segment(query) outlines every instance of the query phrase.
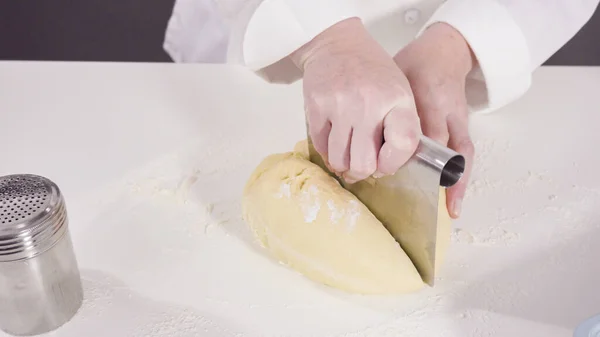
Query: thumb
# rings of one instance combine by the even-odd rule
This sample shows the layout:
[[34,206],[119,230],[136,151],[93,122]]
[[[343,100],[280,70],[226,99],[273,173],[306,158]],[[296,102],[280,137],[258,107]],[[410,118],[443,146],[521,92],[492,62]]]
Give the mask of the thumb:
[[468,117],[467,113],[453,114],[448,117],[449,143],[449,147],[464,156],[466,164],[464,173],[460,180],[453,186],[447,189],[447,206],[451,216],[454,218],[459,218],[462,208],[462,202],[464,198],[469,181],[470,176],[473,165],[474,153],[474,146],[471,140],[468,130]]

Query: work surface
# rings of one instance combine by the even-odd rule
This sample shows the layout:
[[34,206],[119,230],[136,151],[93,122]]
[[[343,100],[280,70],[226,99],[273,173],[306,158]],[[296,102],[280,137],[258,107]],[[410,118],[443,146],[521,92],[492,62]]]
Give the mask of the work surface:
[[205,336],[214,337],[237,336],[458,336],[571,336],[574,326],[587,317],[600,312],[600,244],[600,182],[597,178],[600,156],[596,145],[600,142],[600,68],[542,68],[535,74],[533,88],[519,101],[494,114],[472,117],[471,128],[477,152],[475,170],[461,220],[455,222],[448,259],[436,286],[415,294],[388,298],[351,296],[313,283],[276,262],[255,245],[240,215],[240,194],[248,175],[263,157],[274,152],[289,151],[305,134],[300,83],[289,86],[271,86],[242,68],[221,66],[96,64],[0,63],[0,142],[2,146],[0,174],[35,173],[54,180],[65,193],[73,238],[85,290],[85,301],[77,317],[51,335],[56,336]]

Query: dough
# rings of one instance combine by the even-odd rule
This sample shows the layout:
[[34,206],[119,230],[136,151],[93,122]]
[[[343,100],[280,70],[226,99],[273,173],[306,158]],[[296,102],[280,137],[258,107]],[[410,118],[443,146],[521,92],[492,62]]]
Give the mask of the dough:
[[[270,155],[261,162],[249,178],[243,193],[243,217],[259,241],[275,258],[313,280],[349,292],[363,294],[395,294],[413,292],[424,287],[424,283],[410,259],[376,217],[351,193],[346,190],[334,179],[318,166],[309,161],[305,142],[299,142],[293,152]],[[445,193],[440,193],[440,224],[437,255],[443,259],[450,240],[450,219],[445,206]]]

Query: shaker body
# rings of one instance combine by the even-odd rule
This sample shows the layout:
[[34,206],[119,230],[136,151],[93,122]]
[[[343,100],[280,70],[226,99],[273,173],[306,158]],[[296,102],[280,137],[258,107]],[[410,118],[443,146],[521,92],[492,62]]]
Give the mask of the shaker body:
[[0,329],[10,334],[18,336],[28,336],[46,333],[54,330],[66,323],[76,314],[83,301],[83,292],[79,270],[68,228],[68,220],[65,203],[57,185],[45,178],[32,175],[0,176]]
[[35,335],[54,330],[70,320],[80,308],[83,298],[83,292],[80,280],[80,275],[69,233],[65,233],[61,239],[51,248],[45,252],[30,259],[0,263],[0,328],[8,333],[20,336]]

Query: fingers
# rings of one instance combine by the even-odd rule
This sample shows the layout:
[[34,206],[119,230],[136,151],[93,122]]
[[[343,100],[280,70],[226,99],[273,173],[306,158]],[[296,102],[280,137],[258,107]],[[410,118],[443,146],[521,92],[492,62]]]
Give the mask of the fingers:
[[453,114],[448,117],[449,142],[448,147],[463,155],[466,161],[465,170],[462,178],[453,186],[447,190],[447,206],[451,217],[456,218],[460,216],[462,205],[462,201],[464,197],[471,173],[474,156],[474,146],[471,140],[468,130],[468,116],[466,112]]
[[350,151],[350,168],[343,176],[344,180],[349,183],[354,183],[357,181],[365,179],[372,175],[376,171],[379,151],[383,141],[383,123],[381,122],[372,127],[358,127],[353,130]]
[[445,146],[448,144],[449,136],[446,118],[448,114],[448,109],[454,105],[447,102],[446,95],[440,94],[439,90],[424,90],[415,90],[415,101],[421,122],[422,131],[424,135]]
[[328,158],[328,147],[329,137],[331,130],[331,122],[327,119],[325,115],[320,113],[315,109],[307,109],[306,112],[309,129],[309,133],[314,147],[316,151],[320,154],[324,161],[327,162]]
[[410,108],[394,108],[385,117],[383,123],[383,144],[379,152],[377,166],[377,170],[373,176],[378,177],[394,174],[414,153],[419,143],[420,133],[419,119],[417,115],[414,111],[406,111]]
[[338,121],[332,124],[328,142],[328,161],[330,166],[336,174],[341,174],[349,170],[350,164],[350,148],[352,132],[351,124]]
[[[418,110],[421,111],[421,127],[424,135],[441,144],[445,146],[448,144],[449,138],[449,133],[447,124],[447,120],[446,112],[441,110],[437,107],[429,107]],[[426,113],[422,112],[426,111]]]

